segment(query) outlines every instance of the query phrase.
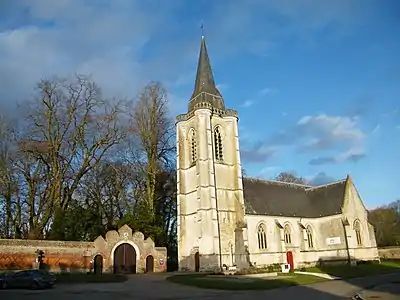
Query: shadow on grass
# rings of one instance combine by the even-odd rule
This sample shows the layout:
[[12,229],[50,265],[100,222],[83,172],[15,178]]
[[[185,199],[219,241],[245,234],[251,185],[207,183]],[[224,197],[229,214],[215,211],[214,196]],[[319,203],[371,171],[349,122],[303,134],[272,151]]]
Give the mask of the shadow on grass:
[[326,279],[314,276],[305,275],[289,274],[282,275],[274,278],[263,279],[261,278],[247,277],[242,279],[235,276],[226,276],[210,277],[205,273],[203,274],[179,275],[172,276],[166,279],[172,282],[203,288],[225,290],[262,290],[301,285],[325,281]]
[[[341,280],[330,280],[316,276],[300,274],[282,274],[278,277],[265,279],[252,277],[248,278],[237,278],[233,276],[206,276],[210,274],[181,274],[170,277],[166,279],[171,282],[207,289],[243,291],[247,294],[252,290],[270,290],[267,296],[276,297],[283,299],[291,299],[296,296],[308,299],[346,299],[363,290],[370,290],[386,292],[389,295],[400,295],[400,292],[387,290],[382,285],[391,282],[400,282],[400,261],[364,262],[360,262],[356,265],[352,266],[345,264],[332,265],[322,260],[318,267],[303,269],[301,271],[320,273],[325,273],[335,277],[341,277]],[[292,289],[279,289],[277,288],[296,287]],[[321,283],[314,286],[312,283]],[[237,294],[232,294],[233,298]]]
[[360,261],[356,266],[352,266],[347,264],[341,265],[333,265],[325,264],[322,262],[316,267],[302,269],[302,271],[312,272],[319,273],[325,273],[335,277],[339,277],[343,279],[370,276],[391,273],[396,272],[400,272],[400,261],[395,261],[381,261],[381,263],[377,262],[366,262]]

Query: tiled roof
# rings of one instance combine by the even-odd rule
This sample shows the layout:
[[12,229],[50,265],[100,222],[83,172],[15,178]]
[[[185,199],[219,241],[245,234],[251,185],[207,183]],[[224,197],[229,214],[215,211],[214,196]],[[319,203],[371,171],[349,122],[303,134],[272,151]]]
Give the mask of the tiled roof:
[[264,215],[296,217],[305,217],[314,218],[340,214],[343,203],[344,197],[346,180],[343,180],[320,186],[315,187],[291,183],[248,178],[244,178],[243,183],[246,214],[253,215]]

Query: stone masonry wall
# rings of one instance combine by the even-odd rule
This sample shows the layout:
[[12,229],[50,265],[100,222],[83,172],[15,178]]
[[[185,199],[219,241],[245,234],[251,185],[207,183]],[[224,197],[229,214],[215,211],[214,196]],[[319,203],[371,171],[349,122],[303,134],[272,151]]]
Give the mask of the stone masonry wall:
[[378,248],[379,255],[381,259],[400,259],[400,247],[396,246],[392,246],[394,247],[386,247]]

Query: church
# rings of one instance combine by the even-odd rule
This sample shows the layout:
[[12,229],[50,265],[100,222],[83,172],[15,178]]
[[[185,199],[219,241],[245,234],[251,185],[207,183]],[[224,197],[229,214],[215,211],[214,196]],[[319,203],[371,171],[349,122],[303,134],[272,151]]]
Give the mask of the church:
[[194,90],[189,102],[187,112],[176,117],[177,143],[177,223],[179,271],[213,271],[234,266],[238,268],[263,267],[279,264],[288,264],[293,269],[324,263],[345,262],[350,263],[369,260],[379,260],[374,230],[367,218],[367,211],[350,176],[342,180],[319,186],[312,186],[242,177],[242,170],[239,147],[238,112],[225,106],[225,102],[215,83],[204,37],[202,37]]

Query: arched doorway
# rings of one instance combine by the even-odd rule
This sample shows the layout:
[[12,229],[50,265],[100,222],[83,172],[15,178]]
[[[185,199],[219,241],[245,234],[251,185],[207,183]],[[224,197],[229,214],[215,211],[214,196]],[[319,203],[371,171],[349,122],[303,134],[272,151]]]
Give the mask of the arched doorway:
[[136,273],[136,252],[133,246],[127,243],[123,243],[116,248],[114,252],[114,260],[113,264],[114,268],[114,273],[117,274],[132,274]]
[[102,274],[103,268],[103,259],[102,255],[98,254],[94,257],[93,263],[94,269],[94,273],[97,274]]
[[196,252],[194,256],[195,262],[195,272],[199,272],[200,270],[200,261],[199,252]]
[[154,272],[154,257],[152,255],[148,255],[146,258],[146,273],[150,273]]

